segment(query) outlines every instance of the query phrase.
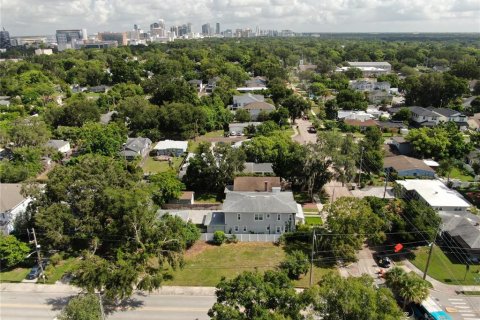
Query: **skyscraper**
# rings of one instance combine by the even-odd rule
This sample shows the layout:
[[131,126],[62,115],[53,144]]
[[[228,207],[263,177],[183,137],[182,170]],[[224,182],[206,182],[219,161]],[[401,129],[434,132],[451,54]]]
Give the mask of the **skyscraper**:
[[5,30],[5,28],[4,27],[1,31],[0,29],[0,49],[7,49],[11,47],[10,37],[9,32]]
[[202,25],[202,34],[205,36],[207,36],[211,34],[211,30],[210,25],[209,23]]
[[82,41],[86,35],[83,34],[86,33],[86,29],[80,30],[82,29],[72,29],[70,30],[56,30],[56,37],[59,51],[63,51],[67,49],[75,49],[75,44]]
[[220,33],[220,23],[217,22],[216,25],[215,34],[219,35]]

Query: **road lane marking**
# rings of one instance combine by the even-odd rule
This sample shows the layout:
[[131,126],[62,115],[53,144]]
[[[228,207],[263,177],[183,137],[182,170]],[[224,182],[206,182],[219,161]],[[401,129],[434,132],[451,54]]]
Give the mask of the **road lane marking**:
[[451,301],[464,301],[464,299],[449,298],[448,300]]
[[456,306],[456,308],[465,309],[469,309],[472,307],[466,306]]
[[[138,308],[127,308],[124,310],[121,308],[116,309],[117,312],[128,311],[163,311],[184,312],[206,312],[210,309],[208,307],[204,308],[196,307],[185,308],[187,307],[142,307]],[[2,303],[2,309],[7,308],[14,308],[37,309],[51,309],[54,307],[49,305],[35,304],[13,304],[9,303],[5,304]]]
[[467,303],[465,302],[452,302],[453,305],[464,305]]

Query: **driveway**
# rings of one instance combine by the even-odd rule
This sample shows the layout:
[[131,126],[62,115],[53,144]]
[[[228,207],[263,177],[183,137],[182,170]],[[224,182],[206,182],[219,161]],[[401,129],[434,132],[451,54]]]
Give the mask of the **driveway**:
[[339,269],[340,275],[344,277],[350,277],[348,276],[358,277],[364,274],[369,275],[374,278],[375,283],[380,284],[385,281],[379,277],[379,271],[381,268],[377,264],[373,257],[373,252],[365,243],[361,250],[357,253],[357,257],[358,261],[347,266],[341,267]]
[[308,128],[312,126],[312,124],[309,120],[297,119],[295,125],[293,125],[297,127],[297,131],[298,133],[294,136],[291,138],[295,141],[301,144],[316,143],[317,141],[317,134],[308,132]]
[[323,187],[329,196],[331,201],[333,202],[337,199],[341,197],[351,197],[353,196],[351,192],[346,186],[342,186],[342,183],[338,181],[334,180],[333,180],[329,182]]

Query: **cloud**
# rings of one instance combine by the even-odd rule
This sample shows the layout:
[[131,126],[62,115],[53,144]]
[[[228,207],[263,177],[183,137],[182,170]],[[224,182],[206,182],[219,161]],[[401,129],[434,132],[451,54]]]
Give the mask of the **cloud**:
[[69,28],[87,28],[90,33],[107,30],[116,31],[132,30],[133,24],[138,24],[145,29],[153,22],[163,18],[168,26],[192,22],[194,31],[200,31],[201,24],[220,22],[223,29],[259,26],[264,29],[291,29],[295,31],[355,32],[404,31],[451,31],[480,32],[480,1],[476,0],[324,0],[186,0],[170,1],[145,0],[3,0],[1,11],[1,22],[13,35],[53,34],[56,29]]

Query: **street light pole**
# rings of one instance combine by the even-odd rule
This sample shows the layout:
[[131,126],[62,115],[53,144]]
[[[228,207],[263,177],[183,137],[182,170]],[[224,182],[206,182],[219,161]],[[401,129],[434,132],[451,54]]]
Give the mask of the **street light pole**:
[[361,177],[362,171],[363,157],[363,153],[364,149],[362,145],[361,149],[360,164],[359,170],[358,187],[360,190],[361,186]]
[[309,284],[310,288],[312,286],[313,278],[313,266],[314,258],[315,240],[316,238],[315,233],[315,229],[313,229],[312,245],[310,267],[310,275]]
[[431,257],[433,250],[434,245],[438,234],[440,230],[441,225],[440,223],[435,233],[433,240],[429,245],[430,247],[428,256],[426,265],[423,276],[423,280],[425,280],[427,275],[428,270],[431,259]]
[[38,264],[40,268],[43,281],[44,284],[45,282],[45,276],[42,262],[41,258],[40,249],[40,245],[38,245],[38,244],[34,228],[32,228],[32,232],[34,240],[35,248],[37,255]]

